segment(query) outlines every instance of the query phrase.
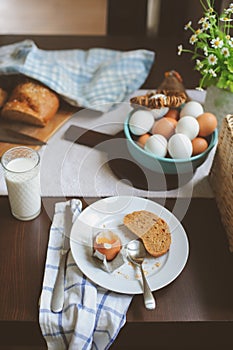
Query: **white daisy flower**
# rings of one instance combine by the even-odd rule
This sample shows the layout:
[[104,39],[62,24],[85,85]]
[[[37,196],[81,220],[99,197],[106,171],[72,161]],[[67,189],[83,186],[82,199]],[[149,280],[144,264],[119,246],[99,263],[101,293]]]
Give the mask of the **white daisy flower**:
[[198,39],[196,34],[193,34],[190,38],[189,42],[191,42],[189,43],[193,45]]
[[229,14],[233,13],[233,4],[232,2],[229,6],[229,8],[224,10],[225,12],[226,13],[228,14],[231,13]]
[[182,44],[178,46],[178,55],[180,56],[183,50],[183,48]]
[[205,46],[203,49],[204,55],[207,56],[208,56],[208,48]]
[[198,69],[201,69],[203,67],[203,63],[198,59],[196,59],[196,64]]
[[221,50],[221,52],[223,55],[223,56],[227,57],[226,58],[230,56],[230,53],[228,48],[227,47],[223,47]]
[[208,57],[208,61],[210,65],[215,65],[216,64],[218,59],[217,58],[214,54],[210,54]]
[[206,22],[202,23],[202,29],[205,31],[210,28],[210,24],[207,20]]
[[184,27],[185,30],[187,30],[191,27],[192,23],[192,21],[189,21]]
[[198,22],[198,24],[201,24],[205,22],[206,20],[207,22],[207,20],[206,16],[205,19],[203,16]]
[[221,16],[220,21],[225,22],[229,22],[233,21],[233,19],[232,19],[228,17],[222,17]]
[[216,38],[211,40],[211,44],[213,48],[222,48],[223,44],[223,40],[222,40],[218,37]]
[[202,29],[198,28],[195,32],[196,35],[198,35],[202,33],[204,31]]
[[210,70],[209,68],[209,72],[213,77],[217,77],[217,75],[215,71],[211,68]]
[[233,48],[233,38],[230,38],[228,41],[229,46]]

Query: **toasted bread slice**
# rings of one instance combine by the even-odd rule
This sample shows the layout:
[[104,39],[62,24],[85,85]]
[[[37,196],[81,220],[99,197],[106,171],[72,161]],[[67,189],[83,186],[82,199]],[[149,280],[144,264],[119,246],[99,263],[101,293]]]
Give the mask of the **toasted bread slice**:
[[163,219],[159,218],[155,224],[144,234],[141,237],[142,240],[146,249],[149,254],[155,257],[158,257],[164,254],[169,250],[171,243],[171,236],[170,232],[169,227],[165,221]]
[[144,210],[140,210],[142,211],[135,211],[126,215],[125,216],[123,220],[124,224],[124,225],[128,227],[130,231],[137,235],[139,237],[140,237],[145,233],[156,223],[159,218],[158,216],[151,212]]
[[169,250],[171,243],[171,235],[170,230],[168,224],[164,220],[153,213],[143,210],[141,211],[136,211],[132,213],[128,214],[124,217],[124,223],[129,229],[131,231],[139,237],[140,237],[148,253],[154,257],[158,257],[164,254]]

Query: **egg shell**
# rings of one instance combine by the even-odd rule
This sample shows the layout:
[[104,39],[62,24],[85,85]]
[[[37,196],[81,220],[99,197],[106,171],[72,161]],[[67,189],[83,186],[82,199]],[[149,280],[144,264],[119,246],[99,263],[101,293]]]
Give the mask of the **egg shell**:
[[157,156],[161,157],[165,157],[167,153],[167,141],[165,137],[161,135],[155,134],[151,136],[150,136],[146,142],[144,149],[149,152]]
[[199,137],[197,137],[192,140],[192,145],[193,149],[192,156],[193,156],[203,153],[208,147],[208,143],[205,138]]
[[169,110],[164,117],[167,118],[171,118],[177,120],[179,119],[179,116],[180,112],[176,109],[169,109]]
[[107,231],[105,232],[101,232],[95,237],[94,244],[94,250],[98,250],[101,254],[105,255],[107,260],[110,261],[114,259],[119,252],[121,248],[121,242],[118,236],[116,235],[111,231]]
[[197,120],[199,124],[199,136],[205,137],[210,135],[216,129],[217,125],[217,119],[214,114],[207,112],[205,112],[197,117]]
[[147,133],[142,135],[137,139],[137,142],[143,149],[147,140],[151,135]]
[[[163,107],[159,108],[151,109],[151,113],[153,114],[155,120],[162,118],[168,111],[169,109],[169,107]],[[156,94],[152,95],[149,99],[151,99],[149,100],[161,98],[166,102],[167,97],[165,96],[167,95],[161,94]]]
[[191,140],[192,140],[198,135],[199,131],[199,124],[196,118],[191,116],[183,116],[178,122],[176,126],[176,133],[181,133],[186,135]]
[[168,139],[175,133],[175,129],[177,124],[177,121],[174,119],[170,118],[166,117],[168,118],[163,118],[155,122],[151,130],[152,134],[159,134],[163,136],[167,139]]
[[157,120],[161,118],[168,112],[169,108],[167,107],[161,107],[163,108],[155,109],[151,109],[151,113],[153,114],[155,120]]
[[150,96],[151,97],[148,99],[152,100],[150,99],[155,99],[162,98],[166,103],[167,98],[165,94],[157,93],[158,94],[155,93],[154,95]]
[[169,139],[168,144],[168,151],[170,155],[173,159],[186,159],[191,157],[192,153],[192,145],[191,141],[186,135],[182,134],[175,134]]
[[180,113],[180,118],[183,118],[185,116],[191,116],[196,118],[201,114],[204,112],[203,107],[199,102],[195,101],[188,101],[181,110]]
[[142,135],[146,133],[150,130],[153,125],[154,121],[154,118],[151,112],[149,111],[142,110],[138,110],[132,114],[129,121],[129,128],[131,132],[135,135]]

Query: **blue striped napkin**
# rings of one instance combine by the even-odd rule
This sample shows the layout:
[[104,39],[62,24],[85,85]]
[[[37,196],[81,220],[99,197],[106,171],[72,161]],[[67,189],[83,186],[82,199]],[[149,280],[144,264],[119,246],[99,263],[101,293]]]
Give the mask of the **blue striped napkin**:
[[108,111],[114,104],[124,101],[130,94],[138,89],[144,82],[148,75],[154,61],[155,54],[151,51],[141,49],[125,52],[107,49],[95,48],[86,51],[77,49],[67,50],[43,50],[38,48],[32,40],[26,40],[21,42],[0,47],[0,74],[14,74],[19,73],[35,79],[43,83],[55,91],[71,104],[104,112]]
[[[126,320],[126,313],[132,299],[131,295],[118,294],[102,288],[94,284],[79,270],[70,251],[67,259],[65,287],[65,298],[63,311],[58,313],[51,312],[51,299],[54,286],[59,265],[60,255],[63,244],[64,234],[64,215],[66,205],[71,205],[70,201],[56,203],[54,218],[51,226],[47,254],[43,284],[40,300],[39,319],[41,329],[49,350],[62,350],[66,349],[73,350],[89,349],[96,350],[108,349],[114,341]],[[76,199],[72,199],[76,206],[73,214],[77,217],[81,211],[82,207],[81,201]]]

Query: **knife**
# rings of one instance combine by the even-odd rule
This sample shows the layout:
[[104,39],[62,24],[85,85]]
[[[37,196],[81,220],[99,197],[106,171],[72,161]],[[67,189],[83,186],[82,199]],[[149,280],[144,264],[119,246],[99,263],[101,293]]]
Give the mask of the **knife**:
[[35,145],[44,145],[47,143],[46,142],[26,134],[10,129],[4,128],[0,128],[0,142],[14,143],[16,144]]
[[51,310],[55,313],[62,311],[64,303],[64,294],[65,280],[66,262],[69,250],[70,250],[70,245],[69,241],[73,220],[73,215],[72,206],[68,205],[65,208],[64,237],[63,246],[61,252],[59,268],[53,291],[51,303]]

